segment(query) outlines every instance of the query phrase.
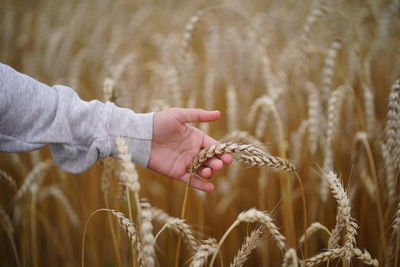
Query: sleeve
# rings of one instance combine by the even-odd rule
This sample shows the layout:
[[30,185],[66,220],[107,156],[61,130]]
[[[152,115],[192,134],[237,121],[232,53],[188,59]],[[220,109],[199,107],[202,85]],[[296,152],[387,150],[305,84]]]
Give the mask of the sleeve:
[[76,173],[82,172],[94,164],[96,160],[110,156],[117,157],[115,138],[120,135],[126,139],[134,161],[146,168],[150,154],[153,124],[153,113],[139,114],[129,109],[120,108],[110,102],[104,103],[95,100],[88,102],[81,100],[77,94],[69,87],[58,85],[50,87],[14,70],[10,67],[0,63],[0,151],[7,152],[18,152],[35,150],[49,144],[54,161],[61,168],[69,172]]

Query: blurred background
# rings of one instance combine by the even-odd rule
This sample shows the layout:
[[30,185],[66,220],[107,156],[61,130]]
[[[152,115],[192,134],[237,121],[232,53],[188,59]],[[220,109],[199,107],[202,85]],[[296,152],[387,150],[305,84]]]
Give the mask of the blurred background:
[[[214,138],[254,144],[274,155],[290,159],[295,165],[304,190],[295,175],[264,168],[249,168],[237,162],[215,174],[216,191],[208,194],[189,190],[185,220],[199,241],[214,237],[219,240],[240,213],[253,207],[268,212],[286,239],[287,246],[295,249],[300,260],[328,250],[328,235],[321,230],[308,237],[306,248],[298,242],[308,225],[317,221],[331,230],[336,226],[337,203],[327,188],[323,171],[332,170],[341,178],[352,206],[351,213],[359,227],[356,237],[357,248],[365,249],[384,266],[395,266],[399,252],[400,209],[395,218],[399,198],[398,169],[399,122],[394,121],[394,148],[388,140],[388,106],[391,87],[400,76],[400,1],[310,1],[277,0],[225,1],[88,0],[82,1],[36,0],[2,0],[0,4],[0,61],[49,85],[61,84],[71,87],[85,100],[111,101],[136,112],[160,111],[169,107],[193,107],[221,110],[222,118],[217,122],[197,126]],[[90,214],[99,208],[110,208],[129,214],[127,195],[120,177],[121,167],[117,160],[100,161],[84,173],[74,175],[66,173],[52,164],[48,147],[29,153],[0,154],[0,202],[2,222],[0,232],[0,266],[80,266],[83,229]],[[91,219],[86,235],[85,260],[86,266],[132,266],[132,249],[127,236],[116,221],[102,212]],[[186,186],[137,166],[140,185],[140,198],[176,217],[180,216]],[[183,243],[178,255],[178,236],[172,231],[167,230],[158,237],[155,247],[155,266],[189,266],[193,253]],[[276,266],[282,264],[283,256],[265,228],[257,247],[247,259],[245,266]],[[259,225],[244,223],[237,227],[223,244],[218,266],[230,264],[247,235]],[[398,112],[399,92],[392,89],[393,96],[392,109]],[[153,220],[154,236],[164,224]],[[363,266],[362,261],[353,258],[352,266]],[[342,265],[342,260],[330,261],[331,266]],[[306,200],[306,210],[302,203],[302,195]]]

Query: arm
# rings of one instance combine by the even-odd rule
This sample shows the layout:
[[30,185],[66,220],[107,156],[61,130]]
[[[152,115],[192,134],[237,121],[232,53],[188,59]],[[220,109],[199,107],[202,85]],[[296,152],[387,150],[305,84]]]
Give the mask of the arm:
[[0,64],[0,151],[11,152],[31,151],[50,144],[53,159],[60,168],[73,173],[81,172],[90,167],[97,159],[109,156],[116,156],[115,137],[121,136],[127,139],[133,160],[143,166],[147,166],[150,154],[153,124],[153,113],[143,114],[136,114],[131,110],[117,107],[111,103],[105,104],[95,100],[88,102],[81,100],[73,90],[65,86],[58,85],[50,87],[14,70],[10,67]]

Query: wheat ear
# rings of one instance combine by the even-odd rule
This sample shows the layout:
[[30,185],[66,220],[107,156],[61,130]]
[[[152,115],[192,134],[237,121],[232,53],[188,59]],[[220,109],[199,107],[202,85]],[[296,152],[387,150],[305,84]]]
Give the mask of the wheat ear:
[[230,142],[235,143],[245,143],[250,144],[264,151],[268,151],[265,145],[257,138],[251,135],[250,134],[250,133],[245,131],[235,130],[224,136],[220,139],[218,140],[222,143]]
[[103,82],[103,98],[104,102],[113,102],[115,99],[114,94],[115,96],[114,89],[115,85],[115,81],[109,77],[106,77]]
[[204,14],[203,10],[198,10],[195,15],[193,15],[185,26],[183,36],[181,48],[183,50],[181,51],[182,57],[185,60],[193,38],[193,34],[195,31],[200,21],[200,19],[203,15]]
[[231,231],[242,222],[253,223],[259,223],[265,226],[275,240],[280,250],[283,252],[286,250],[286,246],[285,242],[286,238],[279,232],[278,227],[274,224],[272,219],[267,212],[260,211],[254,208],[250,209],[250,210],[240,213],[237,218],[224,234],[218,244],[217,252],[213,256],[210,263],[210,267],[212,267],[218,253],[223,243]]
[[[302,265],[311,267],[317,266],[325,262],[344,257],[349,252],[344,248],[335,248],[321,253],[302,261]],[[374,266],[378,266],[379,265],[377,260],[376,259],[372,259],[371,255],[366,251],[362,252],[359,248],[354,248],[350,251],[350,255],[359,259],[365,264]]]
[[390,154],[392,158],[392,162],[399,162],[395,160],[399,151],[398,145],[400,140],[399,134],[400,136],[400,78],[391,86],[391,90],[389,95],[389,99],[387,119],[387,141],[386,143],[388,147]]
[[250,125],[254,123],[256,116],[258,110],[260,110],[259,115],[255,129],[255,136],[260,139],[264,136],[265,131],[266,127],[267,118],[270,112],[273,116],[278,127],[279,133],[282,133],[282,124],[279,117],[274,101],[270,96],[262,96],[254,101],[250,109],[248,116],[248,120]]
[[312,10],[307,17],[303,27],[303,31],[301,37],[302,44],[302,48],[305,49],[307,44],[310,39],[311,31],[313,26],[317,23],[320,18],[327,14],[328,9],[324,6],[320,6]]
[[134,195],[137,211],[138,209],[138,216],[140,216],[140,204],[139,197],[140,185],[137,172],[134,165],[131,160],[131,155],[129,152],[129,148],[127,143],[122,137],[117,137],[115,142],[117,147],[118,152],[121,159],[122,172],[120,174],[120,180],[124,186],[125,186],[134,193]]
[[338,204],[337,218],[337,222],[332,232],[331,238],[329,240],[329,248],[334,248],[338,246],[338,241],[340,238],[340,234],[343,229],[346,229],[346,233],[344,243],[345,255],[345,259],[349,264],[351,257],[351,252],[354,247],[356,242],[355,237],[357,233],[358,226],[354,220],[351,216],[351,209],[350,202],[344,189],[342,184],[334,172],[329,172],[326,176],[332,193]]
[[197,249],[195,254],[193,255],[192,260],[189,266],[192,267],[202,267],[206,265],[208,257],[216,252],[217,248],[217,244],[215,239],[214,238],[210,238],[208,239],[203,241],[201,245],[199,245]]
[[252,145],[245,144],[227,143],[221,144],[215,144],[211,146],[200,151],[198,155],[194,159],[188,168],[188,172],[192,175],[194,175],[200,166],[207,160],[215,156],[216,155],[220,155],[226,153],[232,153],[236,160],[244,163],[249,166],[258,167],[264,166],[294,172],[295,168],[293,164],[287,160],[269,155],[268,154]]
[[332,82],[333,82],[334,70],[336,63],[336,59],[338,51],[342,46],[342,41],[338,39],[335,39],[331,44],[324,61],[324,65],[322,71],[321,84],[322,82],[322,92],[325,100],[329,96],[331,92]]
[[100,212],[109,212],[117,219],[120,226],[128,235],[128,237],[131,243],[132,248],[136,249],[137,253],[137,259],[140,267],[145,267],[144,262],[142,256],[143,254],[142,249],[134,223],[129,219],[122,213],[111,209],[98,209],[92,213],[86,221],[83,233],[81,249],[82,250],[81,255],[81,266],[84,267],[85,249],[85,239],[88,226],[91,218],[95,215]]
[[322,122],[321,113],[322,115],[322,108],[320,104],[320,96],[318,91],[316,87],[313,83],[307,83],[306,87],[308,92],[308,102],[307,100],[308,108],[308,117],[309,125],[308,129],[309,135],[309,145],[310,151],[313,155],[316,151],[318,146],[318,142],[320,139],[320,130]]
[[0,170],[0,181],[5,183],[10,186],[13,190],[17,191],[17,186],[14,179],[9,174],[2,170]]
[[259,245],[262,231],[261,232],[261,228],[257,228],[256,230],[252,231],[250,235],[246,237],[245,241],[244,242],[234,258],[232,264],[231,262],[230,267],[239,267],[243,266],[243,265],[250,255],[252,251],[253,250]]
[[145,202],[140,203],[141,209],[141,220],[140,234],[142,247],[143,259],[144,265],[147,267],[151,267],[155,265],[155,259],[154,240],[152,220],[151,204]]
[[299,265],[298,257],[295,249],[291,248],[287,250],[284,256],[282,267],[298,267]]
[[[323,169],[326,173],[333,168],[333,153],[332,149],[333,141],[339,128],[340,114],[344,99],[349,89],[346,85],[342,85],[332,92],[330,99],[329,97],[328,110],[328,123],[326,133],[326,137],[324,153],[325,153],[324,158]],[[326,201],[328,196],[328,186],[325,180],[323,180],[321,186],[320,194],[323,201]]]
[[13,201],[14,205],[17,202],[28,192],[32,185],[37,184],[35,185],[40,185],[44,176],[45,171],[49,169],[50,167],[54,165],[53,161],[49,160],[47,160],[41,162],[34,166],[34,168],[30,171],[25,179],[23,184],[21,185],[14,198]]
[[320,230],[322,230],[328,234],[330,236],[331,236],[331,232],[329,231],[327,227],[318,222],[313,222],[306,230],[305,234],[304,234],[300,237],[298,242],[300,247],[306,240],[306,236],[308,239],[311,235]]
[[101,176],[101,190],[103,193],[105,198],[109,197],[108,196],[110,184],[110,180],[112,179],[113,173],[115,168],[114,161],[112,158],[107,158],[103,160],[102,159],[103,170]]
[[[174,217],[171,216],[164,211],[155,207],[152,207],[151,210],[153,218],[159,222],[159,223],[164,224],[163,228],[169,228],[171,229],[182,237],[184,241],[187,245],[192,251],[196,251],[198,247],[199,243],[199,241],[195,238],[190,226],[183,221],[185,220]],[[157,236],[159,235],[161,231],[157,234]]]

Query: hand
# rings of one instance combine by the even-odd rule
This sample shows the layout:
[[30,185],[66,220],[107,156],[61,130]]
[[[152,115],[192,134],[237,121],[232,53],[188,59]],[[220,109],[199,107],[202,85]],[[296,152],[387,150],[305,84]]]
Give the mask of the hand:
[[[192,122],[211,122],[219,119],[221,115],[219,111],[207,111],[200,109],[190,109],[172,108],[154,114],[153,125],[153,139],[148,168],[159,173],[184,182],[188,183],[190,179],[187,169],[194,158],[202,148],[210,146],[218,142],[198,129],[188,124]],[[203,180],[201,178],[211,178],[214,171],[222,168],[224,163],[227,164],[231,163],[233,159],[231,155],[227,154],[222,155],[208,160],[199,170],[197,174],[201,177],[192,177],[190,186],[208,192],[214,191],[214,184]]]

